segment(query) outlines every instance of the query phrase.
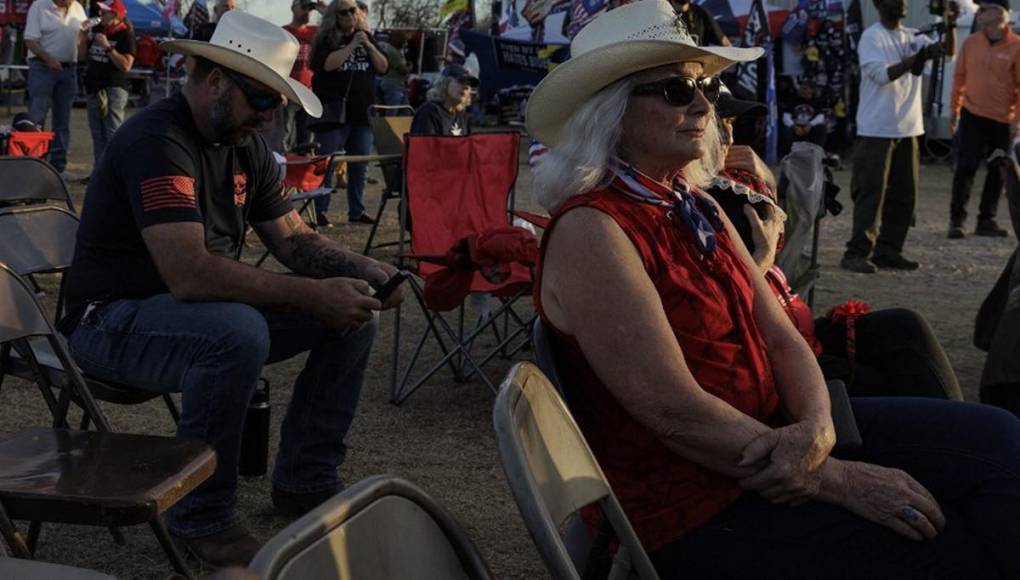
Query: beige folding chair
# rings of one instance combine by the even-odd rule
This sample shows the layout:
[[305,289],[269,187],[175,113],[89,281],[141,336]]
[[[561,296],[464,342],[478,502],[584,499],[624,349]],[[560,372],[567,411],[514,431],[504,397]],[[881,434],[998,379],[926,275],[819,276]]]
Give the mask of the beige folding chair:
[[414,484],[395,477],[382,475],[368,478],[352,486],[291,524],[263,546],[248,567],[263,580],[418,580],[491,579],[492,575],[477,548],[454,517]]
[[[43,522],[53,522],[111,527],[117,542],[124,543],[116,527],[148,523],[177,572],[191,577],[190,572],[170,538],[161,519],[162,514],[214,473],[216,461],[213,450],[202,442],[166,437],[110,433],[109,425],[57,332],[47,319],[28,283],[0,261],[0,346],[36,338],[45,341],[58,361],[69,382],[65,390],[94,421],[99,432],[61,429],[29,429],[0,441],[0,533],[18,557],[31,558]],[[68,397],[56,403],[51,394],[46,400],[56,418],[65,416]],[[27,542],[13,523],[14,519],[31,521]],[[27,356],[29,364],[40,373],[38,363],[29,349]]]
[[[414,111],[410,106],[382,106],[374,105],[371,110],[372,114],[370,120],[373,133],[374,147],[379,155],[403,155],[404,147],[404,136],[410,132]],[[373,244],[385,209],[390,200],[400,200],[403,190],[403,168],[402,159],[395,159],[381,162],[379,166],[383,177],[384,187],[375,219],[362,254],[369,255],[373,249],[396,245],[400,242],[396,240]],[[381,116],[387,112],[395,112],[399,116]]]
[[[65,209],[52,206],[28,206],[0,210],[0,261],[5,262],[12,271],[22,277],[45,273],[62,273],[68,269],[73,258],[78,224],[78,218]],[[66,390],[71,381],[48,341],[35,337],[18,345],[0,345],[0,385],[6,373],[37,382],[49,405],[54,386]],[[179,417],[179,411],[171,396],[99,380],[86,376],[86,381],[93,395],[101,400],[118,404],[131,405],[143,403],[158,397],[162,397],[175,423]],[[58,297],[54,321],[61,316],[63,299],[61,282],[61,293]],[[65,426],[65,415],[54,415],[55,426]],[[82,429],[87,426],[88,421],[95,418],[86,412],[83,416]],[[30,345],[32,357],[26,356],[25,344]],[[52,411],[58,410],[50,405]]]
[[552,577],[556,580],[579,580],[585,572],[573,563],[560,533],[568,519],[583,507],[597,503],[620,544],[609,573],[609,578],[624,578],[632,574],[643,580],[658,579],[657,574],[578,427],[555,389],[537,367],[527,361],[514,365],[502,385],[494,406],[494,423],[501,462],[521,514]]

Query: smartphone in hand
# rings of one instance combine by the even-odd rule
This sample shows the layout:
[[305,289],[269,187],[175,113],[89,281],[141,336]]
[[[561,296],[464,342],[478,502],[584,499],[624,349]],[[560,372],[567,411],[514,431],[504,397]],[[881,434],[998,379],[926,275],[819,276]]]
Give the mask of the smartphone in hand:
[[385,303],[397,288],[410,277],[410,273],[406,271],[402,270],[391,276],[372,296],[381,302]]

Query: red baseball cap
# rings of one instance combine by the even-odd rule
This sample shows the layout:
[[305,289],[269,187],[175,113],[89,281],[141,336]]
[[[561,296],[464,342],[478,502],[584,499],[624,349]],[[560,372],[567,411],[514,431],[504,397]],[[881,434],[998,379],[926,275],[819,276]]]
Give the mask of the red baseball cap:
[[101,10],[114,12],[119,18],[125,18],[127,13],[126,8],[122,1],[123,0],[108,0],[103,2],[97,2],[97,5]]

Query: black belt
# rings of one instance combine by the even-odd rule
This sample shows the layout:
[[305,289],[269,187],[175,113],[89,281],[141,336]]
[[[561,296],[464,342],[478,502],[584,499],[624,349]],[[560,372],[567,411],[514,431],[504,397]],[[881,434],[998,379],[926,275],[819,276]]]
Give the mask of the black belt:
[[[74,62],[60,62],[62,68],[76,67],[78,63]],[[38,58],[34,58],[30,60],[33,62],[37,62],[46,66],[46,62]]]

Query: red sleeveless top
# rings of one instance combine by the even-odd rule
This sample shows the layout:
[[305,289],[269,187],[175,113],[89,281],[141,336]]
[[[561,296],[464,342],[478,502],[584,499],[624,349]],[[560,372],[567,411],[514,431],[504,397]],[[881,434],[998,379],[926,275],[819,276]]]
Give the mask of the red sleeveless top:
[[[704,256],[697,250],[692,232],[668,214],[669,208],[633,201],[611,186],[567,200],[554,215],[544,235],[550,235],[562,215],[577,207],[594,208],[610,216],[633,243],[662,301],[663,308],[688,366],[701,387],[746,414],[774,426],[783,422],[777,415],[778,398],[763,338],[752,315],[754,292],[749,275],[725,231],[717,231],[717,246],[712,254]],[[651,551],[667,545],[708,520],[743,493],[736,481],[673,453],[655,435],[626,412],[593,371],[574,337],[561,332],[546,318],[541,302],[542,258],[539,265],[534,297],[536,310],[552,332],[553,347],[569,406],[645,549]],[[659,194],[663,186],[645,185]]]

